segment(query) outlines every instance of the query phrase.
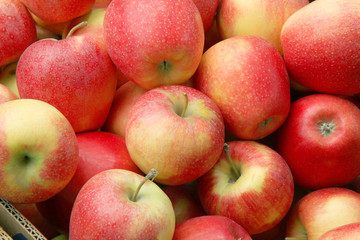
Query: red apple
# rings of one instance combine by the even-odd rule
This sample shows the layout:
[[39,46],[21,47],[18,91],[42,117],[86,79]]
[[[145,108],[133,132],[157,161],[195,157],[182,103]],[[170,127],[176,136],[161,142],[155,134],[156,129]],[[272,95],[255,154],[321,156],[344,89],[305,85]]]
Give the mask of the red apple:
[[219,0],[193,0],[200,13],[202,20],[204,28],[204,32],[207,32],[211,27],[219,4]]
[[128,82],[119,87],[116,92],[113,102],[106,120],[102,128],[105,131],[111,132],[119,135],[125,138],[125,130],[128,116],[130,111],[136,100],[148,90],[137,85],[133,81],[128,81]]
[[92,36],[78,35],[80,36],[70,36],[62,40],[46,39],[40,40],[28,47],[24,52],[19,60],[17,67],[16,77],[19,93],[21,98],[27,98],[38,99],[49,103],[61,111],[70,122],[76,133],[80,132],[98,129],[104,124],[116,91],[116,69],[103,45],[98,43]]
[[139,98],[132,107],[128,116],[125,134],[126,144],[131,157],[135,163],[143,172],[147,172],[152,168],[158,169],[159,174],[156,179],[157,182],[167,185],[179,185],[187,183],[196,179],[208,171],[216,162],[222,151],[222,147],[224,142],[224,124],[220,111],[214,102],[204,94],[197,90],[190,87],[177,85],[159,87],[148,91]]
[[360,173],[360,109],[346,99],[336,96],[325,94],[313,94],[299,99],[292,103],[290,113],[286,121],[277,133],[277,137],[276,150],[284,157],[293,173],[295,183],[303,188],[314,189],[333,186],[341,186],[349,183],[357,177]]
[[324,233],[319,239],[320,240],[345,240],[360,239],[360,222],[355,222],[357,223],[346,224],[328,231],[329,232]]
[[0,104],[0,196],[11,202],[18,203],[31,203],[43,201],[52,197],[58,193],[68,184],[75,172],[78,159],[78,145],[75,133],[67,119],[56,108],[49,104],[38,100],[28,99],[19,99]]
[[316,0],[296,12],[287,19],[283,26],[281,34],[281,42],[283,49],[284,57],[290,76],[293,80],[306,87],[322,93],[343,94],[354,94],[360,92],[360,83],[359,85],[360,73],[358,70],[360,66],[360,2],[352,0]]
[[[360,194],[345,188],[331,187],[329,188],[325,188],[313,191],[302,198],[290,211],[287,219],[286,236],[290,239],[299,239],[304,238],[310,240],[317,240],[324,234],[329,231],[341,226],[357,222],[360,222]],[[357,239],[355,238],[346,238],[349,239]],[[339,238],[331,238],[335,240]]]
[[[151,176],[147,175],[147,178],[131,171],[119,169],[113,169],[100,172],[84,184],[77,197],[71,215],[69,239],[95,239],[110,240],[121,237],[123,239],[140,239],[144,240],[163,239],[172,239],[175,227],[175,214],[170,200],[160,187],[151,181],[145,181]],[[137,190],[141,187],[140,191]]]
[[238,138],[251,140],[260,139],[272,133],[282,125],[288,114],[290,107],[290,91],[288,75],[282,58],[279,52],[268,42],[258,37],[252,36],[237,36],[221,41],[214,45],[204,53],[199,67],[193,79],[194,87],[209,96],[219,107],[224,118],[225,125],[227,130]]
[[0,0],[0,66],[3,66],[17,60],[25,49],[31,44],[37,40],[36,29],[35,24],[31,16],[26,8],[20,0]]
[[176,226],[174,235],[173,240],[218,240],[222,239],[227,240],[233,239],[246,240],[250,240],[252,239],[245,229],[240,225],[231,219],[223,216],[211,215],[206,216],[201,216],[189,219],[186,221]]
[[199,64],[203,50],[204,44],[204,30],[200,13],[196,6],[192,0],[176,0],[172,1],[164,0],[140,0],[136,1],[128,0],[113,0],[107,8],[104,23],[104,33],[106,46],[110,56],[118,68],[129,80],[133,81],[143,88],[149,89],[164,85],[181,84],[189,80],[196,70]]
[[277,225],[286,215],[290,208],[293,199],[294,191],[294,184],[291,172],[284,159],[276,152],[272,149],[262,144],[252,141],[234,141],[226,143],[223,152],[215,166],[209,171],[198,179],[198,193],[203,207],[206,213],[212,215],[219,215],[229,217],[242,226],[251,235],[267,231]]

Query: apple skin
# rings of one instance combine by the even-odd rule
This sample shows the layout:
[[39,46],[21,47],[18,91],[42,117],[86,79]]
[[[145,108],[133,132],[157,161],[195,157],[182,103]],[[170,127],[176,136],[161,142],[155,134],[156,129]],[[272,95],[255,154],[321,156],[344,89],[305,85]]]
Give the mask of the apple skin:
[[331,230],[340,226],[357,222],[360,222],[360,194],[346,188],[334,187],[324,188],[316,190],[308,194],[301,199],[297,203],[290,211],[287,220],[286,233],[286,237],[306,237],[310,240],[318,240],[320,236]]
[[219,9],[217,16],[218,27],[220,35],[224,39],[239,35],[251,35],[260,37],[270,42],[281,54],[282,52],[281,42],[280,38],[282,26],[286,20],[290,16],[295,12],[310,3],[308,0],[274,0],[270,1],[266,0],[257,0],[253,1],[239,0],[222,0]]
[[137,1],[127,0],[113,0],[107,8],[104,20],[104,29],[105,43],[109,54],[115,64],[118,68],[129,80],[133,81],[143,88],[150,89],[160,86],[165,85],[181,84],[189,80],[196,70],[199,64],[203,52],[204,42],[204,29],[200,13],[196,6],[192,0],[176,0],[172,1],[164,0],[141,0]]
[[[290,113],[286,121],[281,127],[277,133],[277,138],[276,149],[284,158],[287,162],[293,174],[295,184],[301,187],[309,189],[315,189],[327,187],[344,185],[349,183],[357,177],[360,173],[360,109],[353,103],[341,97],[327,94],[313,94],[301,98],[292,103]],[[332,126],[326,131],[326,125]]]
[[360,22],[360,5],[359,1],[347,0],[317,0],[300,9],[287,19],[283,26],[281,34],[281,41],[283,49],[284,57],[290,76],[293,80],[306,87],[322,93],[341,94],[354,94],[360,92],[360,83],[359,85],[360,73],[358,70],[360,67],[360,45],[358,44],[360,40],[360,24],[353,24]]
[[70,122],[76,133],[80,132],[98,129],[104,124],[115,94],[117,81],[116,76],[116,69],[104,47],[90,36],[74,36],[61,40],[46,39],[40,40],[28,47],[21,56],[18,62],[16,74],[17,87],[21,98],[25,98],[38,99],[49,103],[61,111]]
[[319,239],[320,240],[335,240],[333,239],[339,240],[343,240],[360,239],[360,222],[355,222],[357,223],[346,224],[328,231],[329,232],[324,233]]
[[211,215],[201,216],[189,219],[180,224],[176,226],[173,240],[194,240],[192,239],[201,240],[233,240],[237,239],[246,240],[252,240],[252,239],[245,229],[240,225],[231,219],[223,216]]
[[15,62],[13,62],[2,67],[0,73],[0,83],[8,87],[18,98],[20,97],[19,94],[16,81],[16,73],[17,61]]
[[193,0],[200,13],[202,20],[204,28],[204,32],[207,32],[211,27],[214,20],[217,9],[219,4],[219,0]]
[[[148,172],[151,168],[155,168],[159,173],[155,181],[162,184],[169,185],[181,185],[192,181],[204,174],[215,164],[222,151],[224,140],[225,130],[222,116],[219,109],[211,99],[201,92],[193,88],[179,85],[171,85],[156,88],[148,91],[139,98],[132,107],[128,116],[125,134],[126,145],[131,157],[137,166],[144,172]],[[183,93],[186,93],[188,97],[188,105],[184,116],[180,117],[185,105],[186,99]]]
[[4,85],[0,83],[0,104],[13,100],[18,99],[18,98],[11,90],[11,89]]
[[196,186],[185,184],[187,185],[170,186],[166,186],[161,189],[167,194],[167,195],[171,201],[175,212],[176,224],[177,225],[187,220],[192,218],[207,215],[203,209],[197,194],[196,190]]
[[26,8],[21,1],[17,0],[0,0],[0,11],[1,15],[0,28],[0,66],[3,66],[17,60],[25,49],[30,45],[37,40],[37,37],[35,24],[30,14]]
[[42,101],[30,99],[19,99],[0,104],[0,196],[11,202],[18,203],[31,203],[43,201],[52,197],[58,193],[68,184],[75,172],[78,160],[78,145],[75,133],[67,119],[54,107]]
[[277,225],[284,218],[291,206],[294,194],[294,184],[291,172],[284,159],[274,150],[262,144],[252,141],[239,140],[228,142],[229,148],[229,155],[241,175],[238,179],[234,171],[226,157],[224,151],[215,166],[209,171],[198,179],[198,194],[205,212],[210,215],[219,215],[229,217],[246,229],[248,233],[252,235],[267,231]]
[[138,98],[148,91],[148,90],[139,86],[132,81],[128,81],[128,82],[124,84],[117,89],[109,112],[106,120],[103,126],[102,125],[102,130],[120,135],[120,136],[125,137],[125,132],[127,120],[130,111],[132,107]]
[[55,0],[50,1],[46,0],[20,0],[31,12],[44,21],[51,23],[61,23],[66,22],[70,20],[85,14],[90,11],[94,4],[95,0],[83,0],[79,1],[75,0]]
[[144,177],[131,171],[120,169],[113,169],[101,172],[96,175],[87,182],[80,191],[76,199],[71,215],[69,239],[113,239],[120,236],[123,239],[134,240],[138,239],[147,240],[158,239],[171,240],[173,236],[175,228],[175,214],[170,200],[157,184],[151,181],[146,181],[142,186],[135,202],[131,200],[132,196]]
[[209,96],[219,107],[223,115],[226,129],[235,136],[242,139],[253,140],[260,139],[269,135],[281,126],[287,117],[290,107],[290,88],[288,76],[284,62],[279,52],[268,42],[256,36],[236,36],[217,43],[207,50],[204,54],[198,69],[193,78],[194,87]]

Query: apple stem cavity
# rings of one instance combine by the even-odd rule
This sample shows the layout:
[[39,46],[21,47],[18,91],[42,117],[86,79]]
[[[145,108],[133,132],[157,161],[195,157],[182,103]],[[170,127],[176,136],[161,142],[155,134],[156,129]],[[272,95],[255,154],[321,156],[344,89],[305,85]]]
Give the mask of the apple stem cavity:
[[158,171],[156,169],[152,168],[142,181],[137,188],[134,194],[131,199],[131,201],[135,202],[138,194],[141,188],[146,181],[150,179],[152,182],[158,174]]
[[180,116],[180,117],[184,117],[185,113],[187,109],[188,103],[188,95],[187,94],[183,92],[182,94],[183,94],[185,98],[185,102],[183,110]]
[[318,127],[323,136],[328,136],[332,134],[330,133],[333,133],[335,127],[335,123],[333,122],[319,121],[318,123]]
[[87,21],[83,21],[79,23],[72,28],[68,33],[65,38],[71,37],[76,30],[77,32],[77,30],[86,26],[87,26]]
[[234,183],[239,177],[240,179],[241,174],[237,167],[235,165],[230,156],[229,151],[229,145],[226,143],[224,143],[223,149],[227,159],[229,162],[234,173],[236,178],[235,179],[231,179]]

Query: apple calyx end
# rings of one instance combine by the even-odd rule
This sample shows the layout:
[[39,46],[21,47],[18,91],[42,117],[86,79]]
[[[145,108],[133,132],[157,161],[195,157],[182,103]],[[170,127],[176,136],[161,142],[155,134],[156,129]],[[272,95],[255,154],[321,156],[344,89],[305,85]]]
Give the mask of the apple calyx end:
[[169,72],[172,66],[171,62],[167,60],[164,60],[158,63],[158,68],[162,73],[166,73]]
[[141,181],[134,194],[130,200],[134,202],[135,202],[138,194],[141,188],[146,181],[149,180],[153,181],[158,174],[158,171],[156,169],[152,168],[142,181]]
[[318,128],[323,136],[325,136],[325,137],[330,135],[334,132],[335,128],[335,123],[333,121],[327,122],[329,121],[318,121]]

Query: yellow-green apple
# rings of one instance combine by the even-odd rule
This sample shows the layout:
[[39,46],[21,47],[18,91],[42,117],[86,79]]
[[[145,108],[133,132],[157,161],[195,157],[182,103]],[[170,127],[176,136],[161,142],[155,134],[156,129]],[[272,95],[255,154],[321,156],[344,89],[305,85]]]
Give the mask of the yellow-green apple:
[[133,162],[127,150],[124,138],[118,135],[112,133],[100,131],[90,131],[76,134],[79,150],[79,158],[76,170],[71,180],[62,191],[51,199],[41,202],[37,204],[42,214],[52,223],[57,226],[62,232],[67,233],[69,232],[69,225],[72,206],[82,186],[92,177],[98,173],[110,169],[125,169],[140,174],[142,173]]
[[331,230],[344,225],[353,223],[360,222],[360,194],[346,188],[334,187],[324,188],[313,191],[302,198],[290,211],[287,219],[286,236],[290,239],[299,239],[318,240],[322,235]]
[[180,85],[170,85],[152,89],[143,94],[134,104],[129,112],[125,132],[126,145],[132,159],[135,163],[143,172],[147,172],[152,168],[157,169],[159,173],[155,181],[167,185],[181,185],[192,181],[204,174],[213,167],[221,153],[224,142],[224,134],[225,130],[222,116],[218,107],[211,99],[201,92],[193,88]]
[[266,0],[255,0],[251,1],[243,0],[222,0],[219,6],[219,10],[217,15],[218,27],[220,35],[224,39],[239,35],[251,35],[260,37],[270,42],[282,54],[282,49],[280,37],[282,27],[285,21],[295,12],[310,3],[309,0],[274,0],[270,1]]
[[244,139],[253,140],[260,139],[272,133],[282,125],[288,114],[290,107],[290,91],[288,74],[283,60],[279,52],[268,42],[256,36],[236,36],[224,40],[214,45],[206,51],[203,55],[200,65],[193,78],[194,87],[209,96],[219,107],[222,113],[227,131],[239,138]]
[[147,89],[151,89],[163,85],[181,84],[189,80],[196,70],[199,64],[203,52],[204,42],[204,29],[199,11],[192,0],[140,0],[136,1],[128,0],[113,0],[107,8],[104,20],[104,31],[105,43],[110,56],[121,72],[130,80]]
[[360,222],[354,222],[356,223],[352,223],[340,226],[331,230],[330,230],[322,235],[319,239],[320,240],[351,240],[360,239]]
[[0,196],[11,202],[18,203],[31,203],[43,201],[52,197],[58,193],[68,184],[75,172],[77,166],[78,156],[78,145],[75,133],[69,122],[59,110],[47,103],[39,100],[29,99],[19,99],[0,104]]
[[63,23],[85,14],[90,11],[94,4],[95,0],[83,0],[79,1],[75,0],[54,0],[50,1],[46,0],[20,0],[33,14],[44,21],[51,23]]
[[305,87],[324,93],[341,94],[354,94],[360,92],[360,73],[358,70],[360,66],[360,2],[355,0],[316,0],[296,12],[287,19],[283,26],[281,34],[281,42],[283,49],[283,54],[289,74],[292,79]]
[[220,215],[228,217],[232,219],[246,229],[249,234],[257,234],[268,230],[279,224],[289,210],[293,199],[294,191],[294,185],[291,172],[284,159],[275,151],[267,146],[254,141],[238,140],[240,141],[232,141],[224,144],[224,151],[215,166],[209,171],[198,179],[198,194],[205,212],[211,215]]
[[228,240],[232,239],[243,240],[252,240],[252,239],[246,230],[240,225],[231,219],[227,217],[215,215],[209,215],[205,216],[201,216],[189,219],[180,224],[176,226],[173,240],[217,240],[224,239]]
[[211,27],[219,4],[219,0],[193,0],[200,13],[202,19],[204,30],[204,32],[207,32]]
[[20,0],[0,0],[0,66],[3,66],[17,60],[25,49],[31,44],[37,40],[36,29],[35,24],[30,14],[26,8],[21,2]]
[[13,100],[18,99],[18,98],[11,90],[11,89],[4,85],[0,83],[0,104]]
[[166,186],[161,189],[167,194],[167,195],[171,201],[175,212],[176,224],[177,225],[191,218],[206,215],[205,211],[203,209],[199,199],[196,192],[196,187],[192,184],[183,184],[185,185],[170,186]]
[[155,239],[164,240],[171,240],[173,236],[175,228],[175,214],[170,200],[157,184],[146,179],[155,177],[152,171],[145,177],[131,171],[120,169],[110,169],[97,174],[85,183],[78,195],[74,204],[71,215],[69,239],[95,239],[110,240],[121,237],[121,239],[134,239],[151,240]]
[[69,36],[63,40],[47,39],[39,40],[28,47],[21,56],[18,62],[16,74],[16,79],[19,93],[21,98],[27,98],[38,99],[49,103],[62,112],[69,121],[76,132],[80,132],[98,129],[104,124],[116,91],[116,68],[109,56],[104,46],[97,41],[93,37],[86,35],[80,35],[76,36]]
[[0,72],[0,83],[6,86],[18,97],[19,97],[19,94],[16,81],[16,73],[17,61],[15,62],[13,62],[2,67],[2,69]]
[[125,137],[125,131],[128,115],[132,107],[138,98],[148,91],[147,89],[143,88],[131,81],[124,84],[117,89],[109,112],[106,120],[103,126],[102,125],[102,130],[120,135],[120,136]]
[[295,184],[301,187],[309,189],[315,189],[334,186],[341,186],[349,183],[357,177],[360,173],[360,109],[353,103],[341,97],[327,94],[313,94],[301,98],[292,103],[290,113],[287,119],[277,133],[277,138],[276,149],[284,158],[287,162],[293,174]]

